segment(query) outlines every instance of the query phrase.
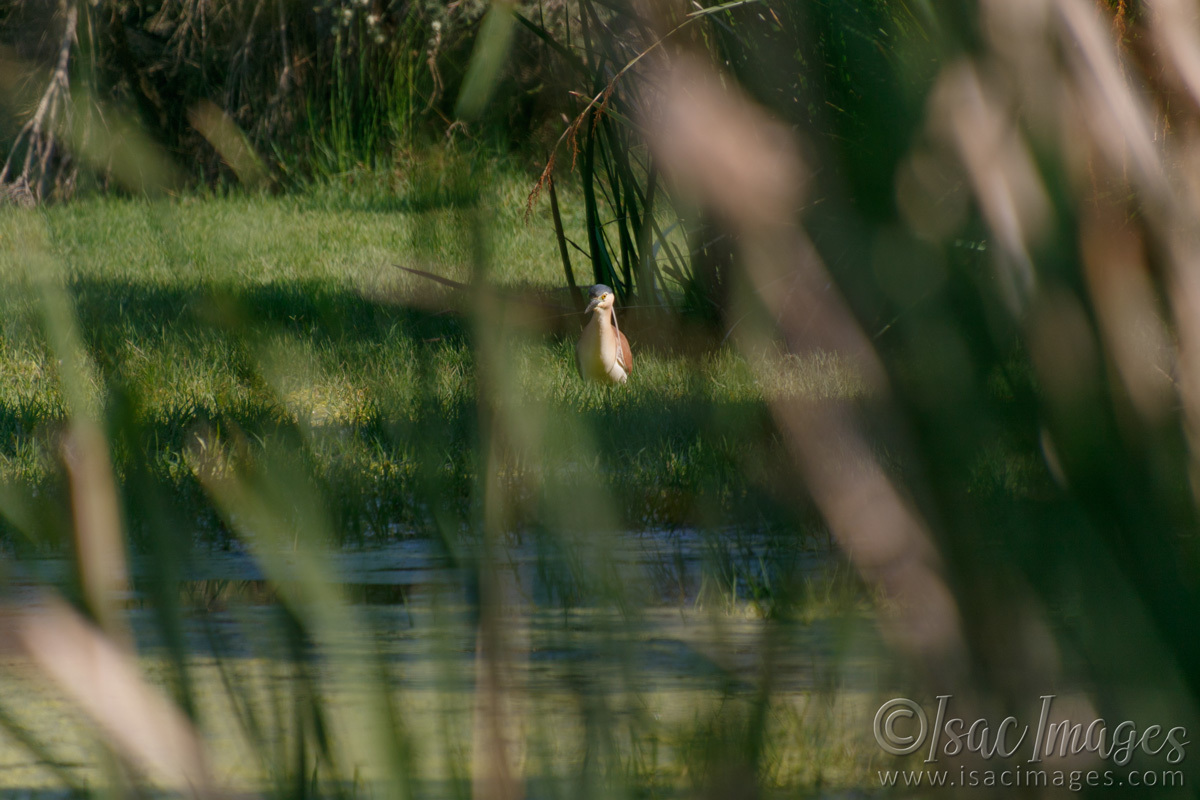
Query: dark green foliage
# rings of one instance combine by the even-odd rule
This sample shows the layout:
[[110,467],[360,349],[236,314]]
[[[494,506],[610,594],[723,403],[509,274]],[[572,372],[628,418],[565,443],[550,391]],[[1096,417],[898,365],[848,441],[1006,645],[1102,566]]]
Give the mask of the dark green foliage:
[[[5,62],[31,100],[40,97],[48,71],[61,57],[57,46],[68,11],[77,20],[78,42],[68,51],[69,77],[63,91],[46,93],[53,105],[80,101],[107,116],[125,115],[171,155],[193,185],[232,181],[227,151],[195,122],[194,114],[204,103],[213,103],[243,132],[277,177],[295,179],[340,173],[358,167],[389,169],[395,156],[428,134],[445,131],[445,114],[456,87],[455,67],[469,43],[480,10],[469,4],[320,0],[316,5],[275,0],[238,0],[217,6],[185,0],[163,0],[159,2],[46,4],[9,0],[0,5],[0,45],[12,48]],[[76,116],[48,126],[39,135],[70,143],[96,136]],[[78,164],[61,152],[47,168],[61,197],[72,193]],[[0,144],[17,155],[18,166],[35,135],[15,140],[16,128],[0,128]],[[110,177],[103,162],[82,174],[108,187]]]

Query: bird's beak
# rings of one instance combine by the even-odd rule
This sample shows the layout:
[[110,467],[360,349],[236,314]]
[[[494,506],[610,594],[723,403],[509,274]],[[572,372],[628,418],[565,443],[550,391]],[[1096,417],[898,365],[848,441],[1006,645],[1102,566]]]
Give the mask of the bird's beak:
[[601,297],[594,297],[590,302],[586,308],[584,313],[586,314],[590,313],[599,305],[603,298]]

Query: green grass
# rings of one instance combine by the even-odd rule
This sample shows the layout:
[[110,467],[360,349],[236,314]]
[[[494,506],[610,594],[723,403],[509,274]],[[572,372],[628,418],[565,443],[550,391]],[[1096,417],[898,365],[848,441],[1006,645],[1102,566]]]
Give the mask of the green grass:
[[[36,211],[8,212],[0,220],[0,372],[0,478],[6,486],[7,517],[40,520],[25,532],[42,544],[58,539],[65,487],[58,442],[67,416],[54,358],[47,346],[33,274],[58,273],[67,288],[89,356],[88,383],[109,427],[129,524],[135,535],[149,524],[139,490],[166,497],[178,524],[206,531],[221,528],[197,477],[281,447],[302,449],[313,489],[326,499],[336,530],[349,539],[419,530],[437,516],[465,521],[479,501],[478,344],[505,364],[504,393],[494,398],[498,414],[537,421],[536,435],[507,449],[497,475],[509,495],[506,522],[514,528],[572,522],[551,508],[560,497],[589,492],[611,523],[634,528],[685,525],[763,525],[790,502],[795,490],[764,401],[771,396],[848,396],[858,392],[855,377],[829,357],[769,357],[770,368],[757,373],[729,347],[685,347],[630,324],[637,364],[631,384],[615,390],[583,384],[575,374],[572,346],[579,319],[566,307],[548,330],[511,322],[518,302],[484,329],[456,312],[466,296],[394,268],[401,263],[467,282],[480,249],[485,252],[490,284],[546,291],[565,284],[545,203],[525,222],[526,177],[492,164],[468,165],[405,176],[346,179],[345,185],[287,197],[187,197],[166,201],[97,199]],[[488,188],[477,207],[468,201],[473,180]]]

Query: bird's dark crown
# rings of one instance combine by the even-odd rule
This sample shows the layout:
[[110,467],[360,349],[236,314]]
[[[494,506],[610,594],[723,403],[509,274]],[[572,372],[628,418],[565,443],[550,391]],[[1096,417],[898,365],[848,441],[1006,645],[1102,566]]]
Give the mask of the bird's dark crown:
[[598,297],[604,294],[613,294],[613,290],[608,286],[601,284],[596,284],[591,287],[589,291],[589,297],[593,298]]

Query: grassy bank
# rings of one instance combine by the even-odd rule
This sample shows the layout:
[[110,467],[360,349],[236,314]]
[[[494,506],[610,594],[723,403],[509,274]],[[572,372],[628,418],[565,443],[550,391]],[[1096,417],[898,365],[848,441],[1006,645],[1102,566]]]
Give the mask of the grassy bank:
[[[770,393],[818,396],[854,394],[855,380],[828,357],[775,359],[772,380],[757,379],[742,357],[725,347],[664,340],[629,316],[638,367],[631,385],[615,390],[584,385],[575,375],[572,346],[580,322],[568,305],[548,313],[539,298],[541,324],[521,324],[523,303],[509,300],[484,331],[459,312],[467,296],[395,268],[400,263],[466,282],[475,263],[485,263],[489,283],[529,294],[564,285],[553,229],[544,206],[525,222],[526,177],[489,165],[487,176],[442,169],[440,177],[344,186],[290,197],[190,197],[158,202],[104,199],[5,215],[0,221],[0,372],[0,465],[8,520],[26,528],[18,540],[48,544],[68,529],[60,438],[67,415],[55,357],[45,335],[43,279],[51,275],[66,288],[86,350],[89,392],[108,428],[130,528],[136,537],[159,525],[217,533],[222,529],[197,476],[263,457],[273,448],[303,451],[309,488],[324,499],[336,530],[349,539],[419,531],[436,519],[467,521],[479,499],[478,345],[499,354],[508,395],[497,400],[497,411],[537,421],[536,439],[514,446],[494,471],[506,490],[513,529],[562,522],[564,513],[634,528],[696,524],[719,526],[776,523],[795,491],[764,405]],[[559,499],[585,497],[601,508],[554,511]],[[472,181],[491,187],[478,206],[465,201]],[[583,222],[567,217],[568,233]]]

